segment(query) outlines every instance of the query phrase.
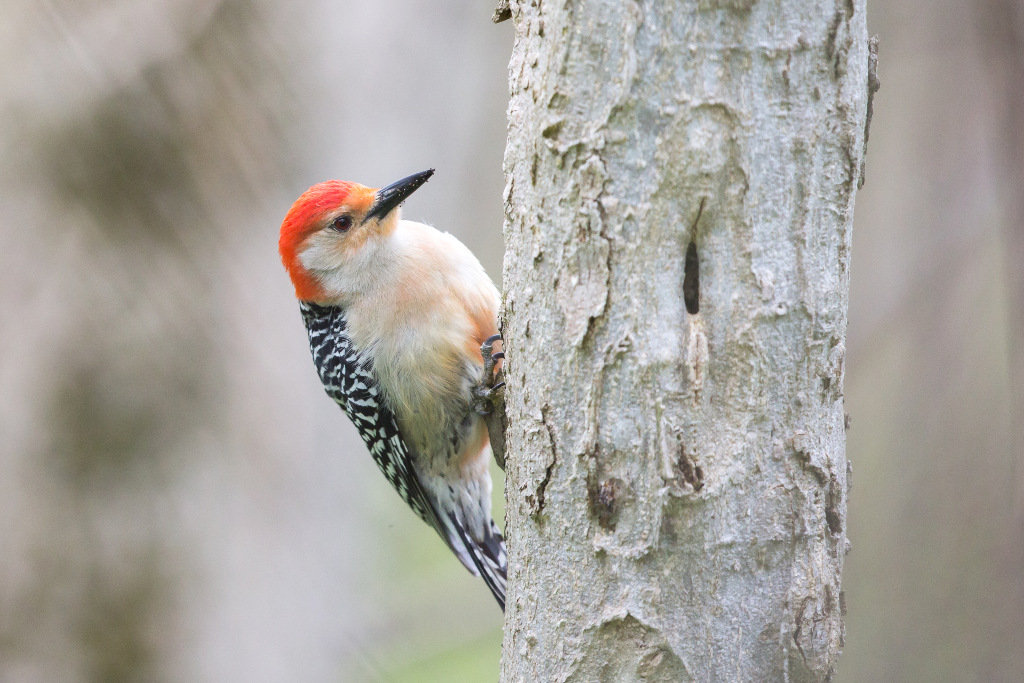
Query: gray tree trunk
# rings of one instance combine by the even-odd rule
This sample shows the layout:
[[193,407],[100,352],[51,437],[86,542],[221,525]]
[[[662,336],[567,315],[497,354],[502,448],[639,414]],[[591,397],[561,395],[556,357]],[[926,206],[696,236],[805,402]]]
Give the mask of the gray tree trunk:
[[843,381],[851,232],[855,191],[861,178],[868,93],[868,51],[864,0],[694,0],[512,0],[516,36],[510,71],[504,324],[507,354],[509,591],[502,665],[502,681],[800,681],[829,679],[843,643],[841,571],[846,548],[847,462],[845,456]]

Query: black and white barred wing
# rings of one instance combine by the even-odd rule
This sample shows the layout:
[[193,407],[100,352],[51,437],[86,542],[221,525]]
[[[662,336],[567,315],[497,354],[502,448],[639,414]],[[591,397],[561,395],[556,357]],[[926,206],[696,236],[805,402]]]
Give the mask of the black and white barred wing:
[[309,336],[311,351],[325,390],[342,408],[359,432],[377,466],[406,503],[429,525],[435,529],[453,552],[472,573],[482,576],[494,595],[504,608],[506,561],[502,537],[492,521],[486,537],[480,544],[470,538],[462,522],[452,514],[440,515],[437,504],[426,491],[414,470],[408,448],[400,434],[396,419],[381,395],[368,360],[361,358],[354,348],[347,332],[344,311],[339,307],[323,307],[302,301],[301,308]]
[[424,494],[412,468],[408,451],[400,436],[396,420],[388,407],[384,405],[369,363],[362,360],[353,348],[351,340],[347,332],[344,311],[339,307],[325,307],[303,302],[301,308],[309,337],[311,352],[325,390],[344,411],[359,432],[377,466],[406,503],[423,519],[436,528],[437,513]]

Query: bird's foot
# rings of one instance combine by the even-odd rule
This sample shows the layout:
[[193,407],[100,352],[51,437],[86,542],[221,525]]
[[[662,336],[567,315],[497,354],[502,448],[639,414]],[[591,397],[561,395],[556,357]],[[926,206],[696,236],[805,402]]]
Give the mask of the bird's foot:
[[501,335],[492,335],[481,345],[481,352],[484,362],[484,369],[481,381],[474,389],[474,407],[477,413],[483,416],[490,415],[503,399],[503,390],[505,383],[502,379],[502,368],[495,369],[499,361],[504,360],[504,352],[493,352],[494,343],[501,340]]
[[498,362],[504,360],[504,352],[493,352],[493,345],[502,338],[498,335],[494,335],[486,340],[481,347],[481,352],[484,362],[484,372],[480,382],[474,389],[474,408],[485,420],[487,427],[493,454],[498,465],[503,471],[505,467],[504,449],[506,420],[504,406],[504,393],[503,368],[496,369]]

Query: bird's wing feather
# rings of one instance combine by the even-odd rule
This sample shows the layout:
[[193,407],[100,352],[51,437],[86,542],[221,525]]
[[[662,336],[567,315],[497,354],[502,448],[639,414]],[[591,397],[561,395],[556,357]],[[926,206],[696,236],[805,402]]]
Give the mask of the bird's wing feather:
[[[359,432],[377,466],[406,503],[439,534],[452,551],[472,574],[481,574],[500,602],[504,605],[504,551],[500,534],[492,524],[492,534],[482,546],[473,542],[459,521],[452,516],[443,516],[415,472],[407,446],[401,437],[395,417],[380,392],[372,373],[372,363],[356,354],[347,331],[344,310],[340,307],[326,307],[302,301],[301,310],[308,333],[312,354],[325,390],[341,407]],[[500,584],[500,596],[496,591]]]

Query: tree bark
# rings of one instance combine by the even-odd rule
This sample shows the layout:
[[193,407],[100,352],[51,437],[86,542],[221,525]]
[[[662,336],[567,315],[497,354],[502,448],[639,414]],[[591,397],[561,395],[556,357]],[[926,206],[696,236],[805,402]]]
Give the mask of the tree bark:
[[698,681],[828,680],[843,642],[841,574],[846,541],[847,472],[843,386],[851,233],[855,192],[861,177],[868,92],[868,51],[864,0],[691,0],[512,0],[516,37],[510,68],[509,140],[506,152],[505,299],[508,536],[510,573],[501,681]]

